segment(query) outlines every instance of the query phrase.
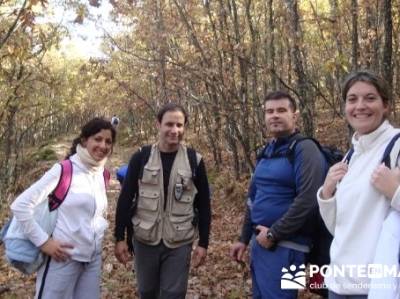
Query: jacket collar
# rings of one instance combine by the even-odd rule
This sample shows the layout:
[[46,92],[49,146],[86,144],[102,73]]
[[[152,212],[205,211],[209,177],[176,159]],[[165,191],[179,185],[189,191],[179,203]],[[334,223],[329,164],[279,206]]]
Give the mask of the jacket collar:
[[98,172],[102,172],[104,169],[104,167],[103,166],[95,168],[91,168],[89,167],[84,163],[76,153],[69,158],[73,164],[86,173],[91,173],[93,174]]
[[374,147],[375,143],[380,139],[379,137],[383,135],[386,131],[392,127],[386,119],[377,129],[370,133],[365,135],[358,136],[357,133],[354,133],[352,138],[352,142],[354,149],[355,152],[363,152],[370,148]]
[[297,128],[294,132],[286,136],[276,138],[272,139],[271,143],[275,143],[276,146],[282,145],[283,144],[290,143],[300,132]]

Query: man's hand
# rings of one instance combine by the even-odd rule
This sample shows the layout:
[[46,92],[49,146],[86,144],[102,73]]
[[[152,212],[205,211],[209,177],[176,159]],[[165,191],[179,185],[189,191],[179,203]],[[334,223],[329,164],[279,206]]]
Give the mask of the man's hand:
[[119,241],[115,244],[114,253],[116,257],[119,262],[125,265],[131,258],[128,248],[128,246],[125,240],[121,241]]
[[74,246],[70,244],[57,241],[52,238],[49,238],[44,244],[40,246],[40,250],[44,253],[49,256],[53,259],[58,262],[63,262],[67,261],[70,257],[70,255],[67,250],[67,249],[71,249],[75,247]]
[[260,231],[259,232],[256,238],[257,241],[260,245],[261,246],[267,249],[269,249],[273,247],[275,245],[273,241],[268,239],[267,238],[267,234],[269,230],[269,228],[261,225],[257,225],[256,230]]
[[238,262],[246,262],[245,256],[246,248],[247,250],[247,245],[241,242],[237,242],[231,246],[230,250],[230,254],[229,254],[232,259]]
[[192,263],[193,267],[197,267],[203,264],[204,264],[206,257],[207,253],[207,249],[204,248],[200,246],[197,246],[194,250],[192,256]]
[[393,169],[387,168],[383,162],[375,169],[371,177],[371,182],[374,187],[380,192],[385,195],[388,199],[392,199],[396,191],[400,184],[400,170],[397,166]]

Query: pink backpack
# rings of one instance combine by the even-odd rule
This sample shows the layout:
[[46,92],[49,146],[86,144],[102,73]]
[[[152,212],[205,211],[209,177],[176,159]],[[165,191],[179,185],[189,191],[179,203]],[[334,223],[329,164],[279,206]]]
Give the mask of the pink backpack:
[[[57,185],[53,191],[49,196],[49,208],[51,212],[56,209],[61,205],[65,198],[69,190],[71,184],[72,178],[72,162],[68,159],[67,159],[60,162],[61,168],[61,175],[59,181]],[[104,169],[103,174],[104,181],[106,189],[107,190],[109,186],[110,176],[110,172],[106,169]]]

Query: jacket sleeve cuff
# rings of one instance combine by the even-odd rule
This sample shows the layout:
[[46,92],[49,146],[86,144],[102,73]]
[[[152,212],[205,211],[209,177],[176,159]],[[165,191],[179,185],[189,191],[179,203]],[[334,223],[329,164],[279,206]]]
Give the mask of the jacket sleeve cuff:
[[241,235],[238,240],[240,242],[246,245],[248,245],[251,239],[251,236],[253,235],[248,236],[250,235]]
[[323,187],[320,187],[317,192],[317,197],[319,205],[320,203],[325,204],[325,203],[330,204],[336,200],[336,198],[334,194],[332,197],[326,199],[322,198],[322,191]]
[[279,242],[282,238],[278,231],[276,230],[274,226],[273,225],[270,229],[271,232],[275,242]]
[[203,240],[199,240],[198,245],[199,246],[203,248],[208,249],[208,244],[209,246],[208,241]]
[[317,192],[317,197],[319,208],[320,213],[323,220],[329,232],[334,236],[334,232],[336,224],[336,196],[334,195],[333,197],[326,199],[321,198],[322,186]]
[[48,234],[46,232],[42,231],[39,235],[35,236],[34,236],[30,239],[35,246],[39,248],[50,238]]

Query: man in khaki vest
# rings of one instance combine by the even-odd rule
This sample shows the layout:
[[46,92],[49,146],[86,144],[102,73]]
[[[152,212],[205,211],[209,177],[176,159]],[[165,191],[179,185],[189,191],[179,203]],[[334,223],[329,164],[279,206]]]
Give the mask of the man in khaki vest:
[[209,237],[211,216],[209,187],[204,162],[199,154],[195,153],[196,167],[191,166],[187,148],[181,143],[188,118],[187,114],[183,107],[173,103],[168,103],[160,110],[157,116],[157,127],[159,131],[158,143],[152,144],[147,162],[143,167],[144,150],[139,150],[132,156],[117,204],[115,234],[116,241],[115,248],[115,255],[120,262],[125,264],[130,258],[125,232],[131,223],[133,224],[133,245],[139,292],[142,299],[165,298],[185,298],[193,243],[199,235],[199,241],[193,252],[192,264],[195,268],[205,262]]

